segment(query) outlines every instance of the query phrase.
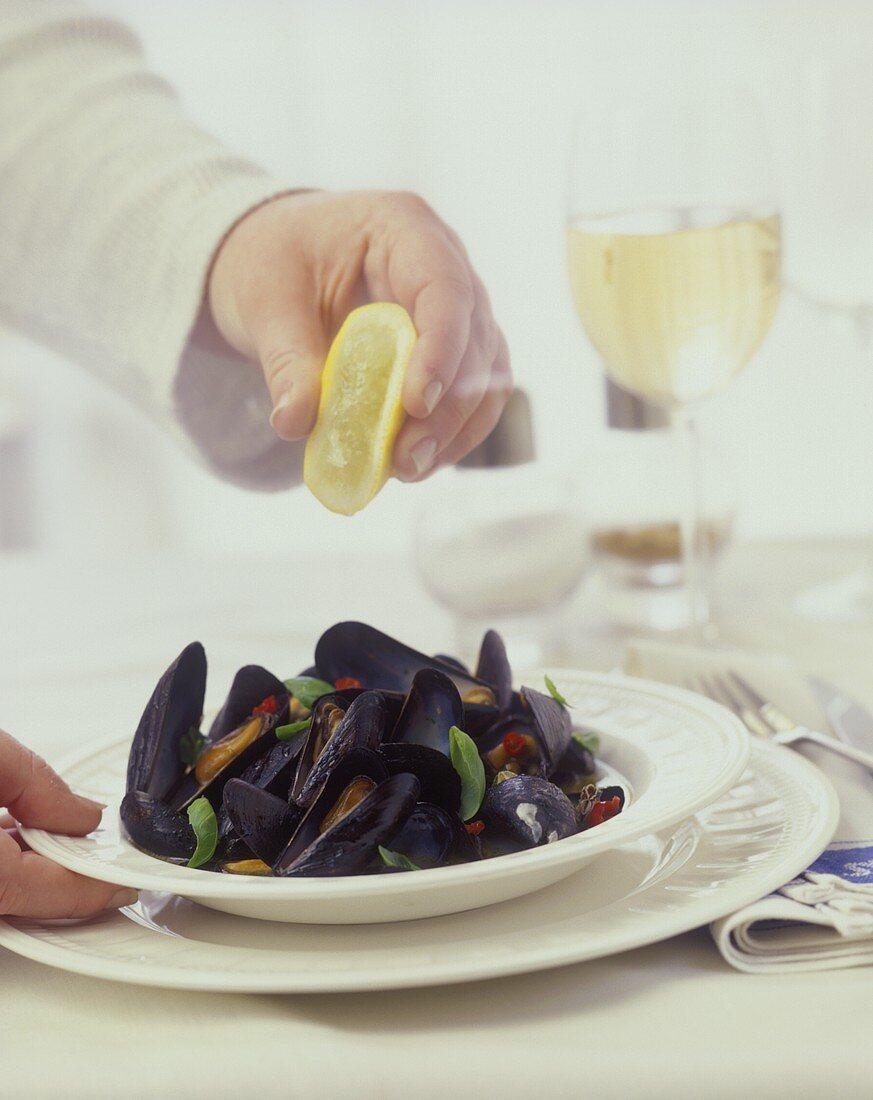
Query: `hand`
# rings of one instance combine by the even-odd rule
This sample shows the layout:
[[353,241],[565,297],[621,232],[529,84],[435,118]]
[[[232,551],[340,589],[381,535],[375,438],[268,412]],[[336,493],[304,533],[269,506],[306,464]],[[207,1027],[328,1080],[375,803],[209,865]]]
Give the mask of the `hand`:
[[397,301],[409,311],[419,336],[406,377],[402,400],[409,416],[396,441],[393,472],[404,480],[416,480],[442,465],[454,464],[487,436],[496,423],[512,387],[507,344],[493,318],[486,292],[457,237],[418,196],[403,193],[369,192],[335,194],[316,192],[282,196],[252,211],[235,226],[219,249],[209,280],[209,302],[214,321],[225,340],[240,353],[261,363],[274,407],[271,422],[279,437],[288,440],[303,438],[311,431],[317,414],[321,372],[331,341],[350,310],[369,301]]
[[14,830],[17,823],[76,836],[85,835],[99,825],[102,810],[99,804],[74,794],[46,763],[4,732],[0,730],[0,807],[5,806],[10,813],[0,816],[0,914],[36,918],[79,918],[93,915],[103,910],[133,903],[137,892],[86,878],[61,867],[33,852],[24,850]]

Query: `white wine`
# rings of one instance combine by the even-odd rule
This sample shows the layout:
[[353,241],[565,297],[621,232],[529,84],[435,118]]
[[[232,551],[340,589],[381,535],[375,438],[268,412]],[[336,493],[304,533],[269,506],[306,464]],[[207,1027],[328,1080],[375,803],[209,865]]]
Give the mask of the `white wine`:
[[[571,227],[569,241],[570,272],[575,305],[589,337],[605,361],[608,372],[620,385],[647,399],[668,406],[692,402],[721,388],[745,365],[764,337],[778,303],[780,268],[780,220],[778,214],[724,220],[724,212],[719,223],[651,232],[625,231],[629,216],[585,221]],[[668,215],[673,226],[682,224],[682,211]]]

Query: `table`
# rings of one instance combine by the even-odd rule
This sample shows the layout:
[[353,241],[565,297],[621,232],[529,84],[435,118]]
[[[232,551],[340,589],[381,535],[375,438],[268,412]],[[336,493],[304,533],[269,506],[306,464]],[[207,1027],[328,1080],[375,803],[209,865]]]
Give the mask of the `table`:
[[[873,1013],[873,983],[869,969],[752,977],[729,969],[704,928],[654,946],[561,970],[453,987],[374,994],[267,997],[182,993],[127,986],[66,974],[0,951],[4,1016],[0,1039],[0,1087],[11,1100],[34,1098],[241,1097],[560,1097],[771,1097],[870,1096],[873,1071],[869,1034]],[[169,560],[62,562],[26,556],[0,558],[0,724],[51,759],[62,752],[70,736],[66,714],[94,712],[95,733],[105,730],[109,715],[120,730],[133,728],[158,672],[185,643],[198,636],[208,648],[212,675],[224,683],[244,659],[295,672],[307,663],[318,629],[340,618],[366,618],[416,644],[450,643],[449,621],[426,597],[403,559],[308,558],[302,550],[281,561]],[[873,554],[873,540],[739,545],[723,567],[721,579],[727,638],[785,649],[873,705],[873,628],[802,623],[790,611],[792,591],[859,566]],[[583,591],[572,614],[579,626],[569,642],[591,668],[614,666],[623,639]]]

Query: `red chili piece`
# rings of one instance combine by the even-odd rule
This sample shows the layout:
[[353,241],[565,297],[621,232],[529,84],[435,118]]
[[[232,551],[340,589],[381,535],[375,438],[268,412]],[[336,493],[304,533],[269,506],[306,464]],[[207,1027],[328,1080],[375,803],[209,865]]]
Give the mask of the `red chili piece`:
[[275,695],[270,695],[252,710],[252,717],[263,714],[275,714],[278,710],[278,702]]
[[598,802],[594,805],[589,813],[586,824],[589,828],[599,824],[617,815],[621,809],[621,801],[619,796],[613,796],[610,800]]
[[502,742],[503,749],[509,756],[516,757],[521,755],[527,747],[527,743],[524,736],[517,732],[510,732],[505,735]]
[[335,683],[336,690],[354,689],[358,689],[362,686],[359,679],[352,677],[345,677],[338,679]]
[[481,820],[476,820],[466,823],[464,827],[469,834],[475,836],[480,834],[485,828],[485,823]]

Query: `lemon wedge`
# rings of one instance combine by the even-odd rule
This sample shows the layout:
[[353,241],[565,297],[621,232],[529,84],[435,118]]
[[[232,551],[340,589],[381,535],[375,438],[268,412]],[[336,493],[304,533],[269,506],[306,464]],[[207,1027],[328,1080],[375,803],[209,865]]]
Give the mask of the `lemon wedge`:
[[391,457],[396,436],[406,416],[400,399],[406,370],[417,335],[406,309],[391,303],[374,303],[351,311],[333,342],[324,366],[317,422],[307,442],[304,460],[304,482],[316,498],[331,511],[350,516],[372,501],[391,473]]

